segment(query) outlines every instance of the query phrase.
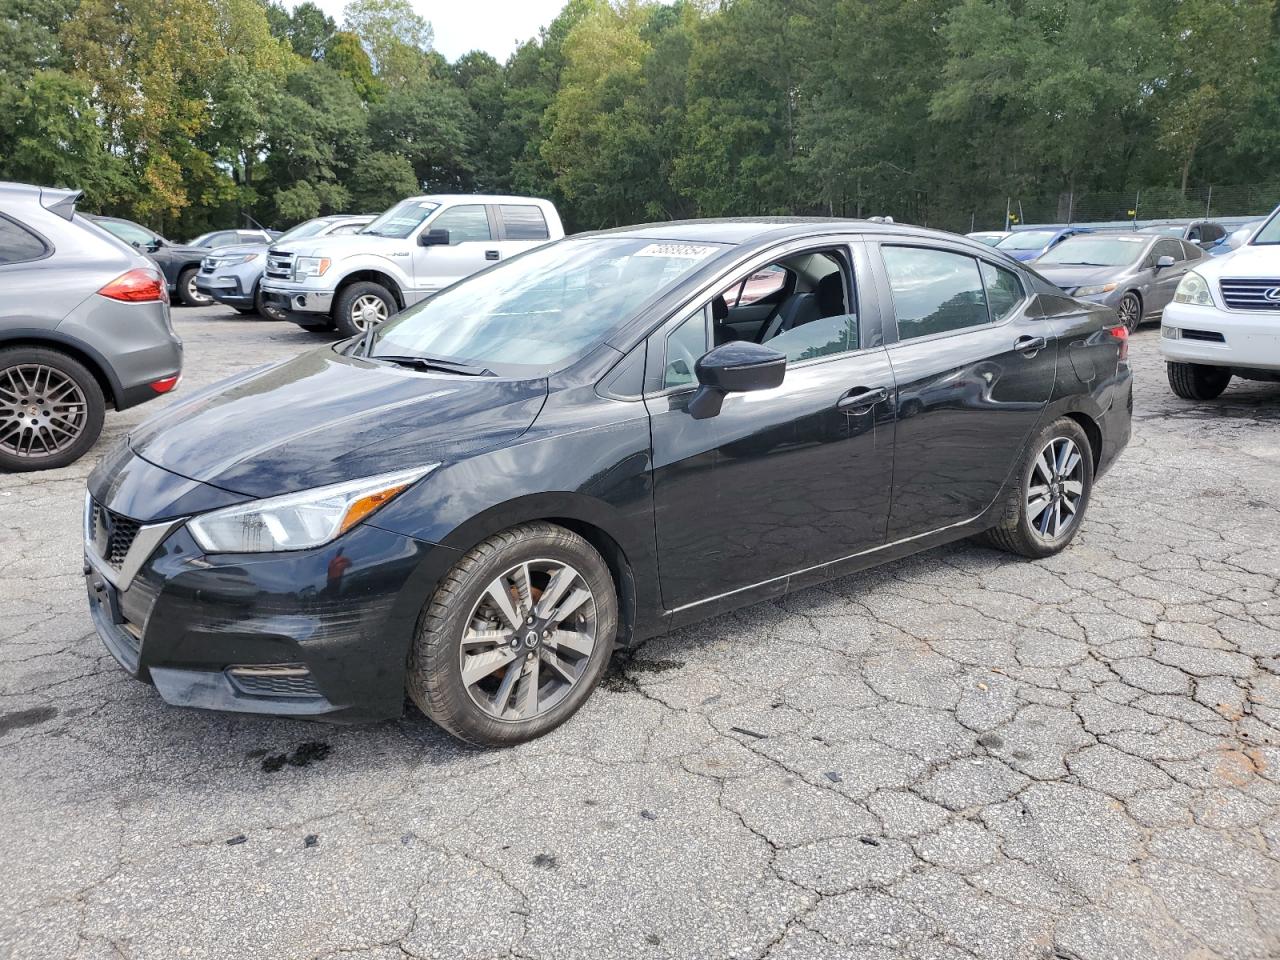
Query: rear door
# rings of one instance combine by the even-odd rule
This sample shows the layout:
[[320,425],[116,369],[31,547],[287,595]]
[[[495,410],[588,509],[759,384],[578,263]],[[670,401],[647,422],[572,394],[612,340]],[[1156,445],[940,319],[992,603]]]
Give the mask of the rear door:
[[505,203],[490,205],[490,213],[498,241],[488,253],[488,260],[505,259],[548,242],[550,238],[550,231],[543,209],[535,204]]
[[1017,460],[1053,391],[1059,347],[1051,326],[1035,313],[1030,288],[1018,272],[975,255],[967,246],[905,237],[879,241],[872,261],[878,276],[889,356],[897,386],[894,402],[896,421],[892,509],[886,534],[890,542],[918,536],[975,518],[992,503]]
[[438,213],[420,229],[418,236],[427,230],[440,229],[449,230],[449,245],[419,246],[415,236],[413,254],[415,285],[419,295],[429,295],[485,267],[496,247],[496,237],[485,203],[452,205]]

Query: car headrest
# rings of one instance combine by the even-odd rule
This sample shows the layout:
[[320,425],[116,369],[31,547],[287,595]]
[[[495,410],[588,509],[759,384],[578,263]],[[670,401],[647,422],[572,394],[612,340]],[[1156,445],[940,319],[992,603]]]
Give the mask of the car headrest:
[[844,290],[841,272],[837,270],[821,278],[815,289],[815,295],[819,312],[821,317],[827,317],[838,316],[847,312],[845,307]]
[[718,323],[728,318],[729,310],[727,303],[723,295],[717,295],[711,302],[713,321]]

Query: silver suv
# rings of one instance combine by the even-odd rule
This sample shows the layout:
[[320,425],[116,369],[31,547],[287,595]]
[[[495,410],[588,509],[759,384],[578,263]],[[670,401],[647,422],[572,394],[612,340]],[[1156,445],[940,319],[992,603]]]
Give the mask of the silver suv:
[[120,411],[173,390],[181,376],[182,346],[170,323],[168,289],[163,275],[152,261],[76,212],[80,192],[0,182],[0,471],[28,471],[66,466],[81,457],[99,437],[108,402]]

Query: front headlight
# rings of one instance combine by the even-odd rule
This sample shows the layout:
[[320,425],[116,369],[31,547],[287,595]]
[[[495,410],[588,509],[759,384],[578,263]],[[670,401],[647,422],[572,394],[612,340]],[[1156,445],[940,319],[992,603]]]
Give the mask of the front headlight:
[[1117,284],[1113,282],[1101,285],[1084,286],[1077,288],[1075,295],[1079,297],[1098,295],[1108,293],[1116,289]]
[[234,265],[248,263],[255,261],[260,257],[259,252],[245,255],[227,258],[222,261],[223,265]]
[[330,258],[305,257],[298,257],[295,263],[295,280],[302,280],[314,276],[323,276],[331,264]]
[[198,544],[208,553],[248,553],[298,550],[319,546],[332,540],[388,502],[438,466],[432,465],[328,486],[225,508],[201,515],[190,521],[188,527]]
[[1174,296],[1174,302],[1209,306],[1213,305],[1210,289],[1206,280],[1196,272],[1190,270],[1184,276],[1176,289]]

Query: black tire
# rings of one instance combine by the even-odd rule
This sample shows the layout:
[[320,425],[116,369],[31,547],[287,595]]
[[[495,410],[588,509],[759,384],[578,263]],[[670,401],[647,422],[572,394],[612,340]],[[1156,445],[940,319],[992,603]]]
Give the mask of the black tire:
[[[92,447],[101,433],[105,414],[105,399],[98,381],[83,364],[61,351],[39,347],[14,347],[0,350],[0,470],[7,472],[25,472],[64,467],[76,461]],[[49,377],[44,380],[50,399],[48,410],[58,409],[61,413],[50,421],[53,413],[45,414],[46,400],[37,396],[41,390],[39,377],[33,377],[41,368],[56,371],[63,379],[61,388],[53,388]],[[75,436],[61,436],[59,432],[71,426]],[[47,452],[35,453],[36,444],[42,444]],[[33,388],[24,395],[20,382]],[[74,384],[70,399],[63,390]],[[40,429],[31,431],[33,419]]]
[[1143,320],[1143,307],[1141,299],[1136,293],[1131,291],[1125,293],[1117,307],[1118,316],[1131,333],[1140,327]]
[[[980,541],[1003,551],[1031,558],[1043,558],[1060,552],[1073,540],[1084,519],[1092,493],[1094,460],[1090,442],[1083,428],[1073,419],[1064,417],[1042,429],[1028,446],[1015,474],[1017,481],[1009,492],[1001,510],[999,522],[977,537]],[[1080,487],[1070,521],[1051,536],[1041,532],[1032,522],[1031,487],[1034,480],[1038,486],[1046,486],[1036,466],[1043,450],[1065,439],[1074,445],[1079,456],[1078,474],[1072,471],[1071,483],[1079,483]],[[1055,488],[1061,495],[1065,490],[1066,484],[1060,480]]]
[[398,309],[395,298],[389,290],[380,284],[369,281],[358,281],[342,289],[336,299],[333,311],[333,320],[337,330],[344,338],[364,334],[368,323],[358,314],[360,307],[375,299],[382,302],[381,312],[385,314],[378,322],[384,321],[394,315]]
[[1224,392],[1232,378],[1231,368],[1176,362],[1167,362],[1167,377],[1171,388],[1176,395],[1186,400],[1205,401],[1216,399]]
[[249,307],[235,307],[233,308],[239,315],[245,316],[254,315],[256,312],[255,308]]
[[199,268],[191,265],[180,272],[178,280],[178,295],[181,302],[187,306],[206,306],[215,302],[211,296],[201,293],[195,286],[195,279]]
[[[549,523],[534,521],[494,534],[466,554],[441,582],[419,618],[408,661],[407,690],[414,703],[434,722],[463,741],[482,746],[510,746],[544,735],[568,720],[591,694],[606,669],[613,649],[618,621],[616,591],[608,567],[595,549],[576,533]],[[481,707],[463,682],[462,640],[469,623],[489,594],[486,590],[513,567],[544,562],[570,566],[589,590],[595,643],[577,664],[579,672],[551,708],[528,719],[501,719]],[[541,658],[549,651],[556,660],[555,629],[547,631],[547,649],[538,646],[536,655],[520,645],[525,621],[509,634],[514,658],[495,668],[485,680],[509,687],[506,701],[519,703],[524,672],[535,666],[544,669],[549,687],[560,677]],[[515,666],[520,670],[507,685],[506,673]],[[508,640],[498,641],[494,651],[507,651]],[[515,602],[517,617],[524,613]],[[531,631],[542,630],[541,621]]]
[[256,311],[262,318],[277,321],[283,321],[287,319],[286,311],[271,305],[266,302],[262,289],[259,285],[255,290],[254,298]]

